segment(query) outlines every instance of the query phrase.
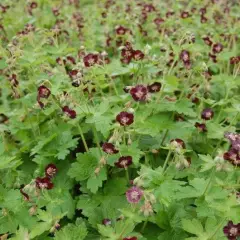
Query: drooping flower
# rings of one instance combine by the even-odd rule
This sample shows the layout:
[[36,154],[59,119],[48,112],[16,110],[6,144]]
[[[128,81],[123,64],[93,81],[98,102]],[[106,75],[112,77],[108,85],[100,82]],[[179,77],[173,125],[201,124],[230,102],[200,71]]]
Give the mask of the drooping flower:
[[212,109],[211,108],[207,108],[203,110],[201,114],[201,118],[205,120],[209,120],[213,118],[214,117],[214,113]]
[[38,88],[38,96],[41,98],[48,98],[50,96],[51,92],[46,86],[42,85]]
[[201,132],[207,132],[207,128],[205,123],[200,123],[196,122],[195,125],[196,128]]
[[134,50],[133,52],[133,56],[134,60],[138,61],[143,59],[145,55],[144,54],[141,50]]
[[180,54],[180,59],[185,63],[189,61],[190,61],[190,55],[189,51],[185,50],[182,50]]
[[76,112],[68,107],[69,106],[64,106],[62,109],[64,113],[72,119],[76,118]]
[[51,178],[55,176],[57,172],[57,168],[55,164],[48,164],[45,168],[45,176]]
[[145,217],[146,217],[150,216],[153,212],[153,210],[152,205],[150,201],[145,201],[143,206],[141,207],[140,212],[142,212]]
[[155,93],[160,91],[162,84],[159,82],[155,82],[147,86],[148,91],[151,93]]
[[138,203],[141,199],[142,195],[143,197],[143,192],[139,187],[135,186],[134,186],[129,189],[128,190],[126,193],[126,197],[128,202],[131,203]]
[[111,143],[107,143],[107,142],[103,144],[102,147],[103,151],[107,153],[108,154],[115,154],[119,152],[119,151],[115,149],[115,146]]
[[98,54],[94,54],[90,53],[88,55],[84,56],[83,61],[86,67],[90,67],[96,64],[97,63],[98,63],[99,58]]
[[130,93],[132,97],[135,101],[145,101],[147,97],[148,90],[146,86],[142,85],[136,85],[136,86],[131,88]]
[[220,43],[215,43],[214,45],[213,43],[212,50],[214,54],[220,53],[223,49],[223,45]]
[[42,177],[44,178],[38,177],[37,177],[35,181],[36,185],[37,188],[40,189],[48,189],[48,190],[52,189],[54,185],[48,177]]
[[226,160],[233,164],[235,166],[240,166],[240,155],[238,150],[234,149],[230,149],[229,151],[224,153],[223,156],[224,160]]
[[120,124],[120,125],[124,126],[131,125],[134,121],[134,115],[132,113],[124,112],[125,111],[121,112],[116,116],[116,122],[117,120]]
[[172,139],[170,142],[172,147],[176,147],[179,148],[179,147],[184,149],[185,148],[185,144],[183,140],[181,139],[175,138],[177,139]]
[[123,156],[118,159],[119,160],[115,163],[115,167],[116,166],[119,168],[126,168],[130,165],[132,164],[132,157],[130,156]]
[[133,236],[135,237],[126,237],[122,239],[124,240],[138,240],[137,237]]
[[122,26],[118,26],[118,28],[117,26],[115,30],[117,35],[125,35],[128,31],[129,33],[129,29]]
[[0,124],[3,124],[7,122],[8,120],[8,118],[5,114],[1,113],[0,116]]
[[190,16],[189,12],[185,11],[184,10],[181,14],[181,18],[185,19],[186,18],[190,17]]
[[237,225],[233,224],[232,220],[231,222],[230,220],[226,226],[224,226],[223,231],[226,237],[230,240],[237,240],[237,239],[240,235],[240,223],[236,224]]
[[154,21],[154,23],[158,26],[162,24],[164,21],[164,19],[157,17],[159,18],[155,18]]
[[46,86],[42,85],[38,88],[38,93],[37,100],[41,108],[45,107],[44,106],[43,101],[42,103],[41,98],[45,98],[46,99],[50,96],[51,92]]
[[106,226],[113,224],[112,223],[110,219],[107,218],[102,220],[102,224]]
[[206,45],[211,46],[212,46],[213,43],[211,39],[209,38],[211,37],[205,36],[207,37],[203,37],[203,39]]
[[240,56],[236,56],[238,57],[231,57],[230,60],[230,64],[235,65],[239,63],[240,61]]

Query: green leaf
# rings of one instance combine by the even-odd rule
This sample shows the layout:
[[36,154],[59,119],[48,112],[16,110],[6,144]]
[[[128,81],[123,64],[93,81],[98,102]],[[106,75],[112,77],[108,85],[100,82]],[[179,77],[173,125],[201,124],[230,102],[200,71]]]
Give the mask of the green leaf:
[[77,219],[76,224],[69,224],[63,227],[60,231],[56,232],[54,240],[82,240],[86,239],[86,237],[88,233],[85,223],[79,219]]
[[75,178],[78,181],[82,181],[87,179],[93,174],[95,169],[96,169],[99,159],[95,159],[97,158],[90,152],[86,153],[81,153],[77,154],[77,162],[76,162],[72,164],[70,170],[69,168],[68,174],[71,178]]
[[203,227],[201,223],[198,219],[193,219],[191,220],[187,219],[183,219],[182,222],[183,229],[188,232],[194,234],[198,236],[201,236],[203,233]]
[[102,186],[103,181],[107,180],[107,176],[106,169],[107,168],[103,167],[98,174],[95,174],[90,177],[87,182],[87,187],[92,193],[96,193],[99,187],[103,187]]

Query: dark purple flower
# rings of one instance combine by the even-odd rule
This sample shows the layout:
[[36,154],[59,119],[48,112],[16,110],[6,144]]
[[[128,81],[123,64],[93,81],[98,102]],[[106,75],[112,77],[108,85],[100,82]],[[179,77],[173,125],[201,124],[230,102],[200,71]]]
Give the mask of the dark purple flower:
[[236,57],[231,57],[230,60],[230,64],[235,65],[239,63],[240,61],[240,56]]
[[166,14],[167,19],[168,18],[174,15],[175,14],[174,11],[168,11]]
[[212,50],[214,54],[220,53],[223,49],[223,45],[220,43],[215,43],[214,45],[213,43]]
[[68,107],[69,106],[64,106],[62,109],[64,113],[72,119],[76,118],[76,112]]
[[171,145],[174,145],[176,147],[185,148],[185,144],[183,140],[181,139],[175,138],[177,139],[173,139],[170,141]]
[[0,124],[3,124],[7,122],[8,120],[8,118],[5,114],[1,113],[0,116]]
[[133,56],[134,60],[138,61],[143,59],[145,55],[144,54],[141,50],[134,50],[133,52]]
[[37,177],[35,181],[36,185],[37,188],[40,189],[48,189],[48,190],[52,189],[54,185],[50,180],[48,177],[40,178],[42,177]]
[[83,58],[84,63],[86,67],[90,67],[96,64],[97,63],[98,63],[99,58],[98,54],[93,54],[91,53],[87,55]]
[[103,144],[102,147],[103,151],[106,152],[106,153],[112,155],[110,154],[115,154],[119,152],[119,151],[115,149],[115,146],[111,143],[107,143],[107,142]]
[[30,8],[33,9],[37,8],[38,5],[37,2],[31,2],[30,4]]
[[51,92],[48,88],[43,85],[41,85],[38,89],[38,93],[37,100],[41,108],[45,107],[44,106],[43,101],[42,103],[40,99],[43,98],[47,99],[50,95],[51,93]]
[[185,50],[182,50],[181,54],[180,52],[180,59],[185,63],[190,61],[190,55],[189,51]]
[[55,164],[48,164],[45,168],[45,176],[51,178],[55,176],[57,172],[57,168]]
[[206,23],[208,20],[203,14],[201,17],[201,23]]
[[161,87],[162,86],[160,82],[154,82],[154,83],[147,86],[148,91],[151,93],[155,93],[160,91]]
[[207,37],[203,37],[203,39],[206,45],[207,44],[208,46],[212,46],[213,42],[211,41],[210,37],[206,36]]
[[121,112],[117,115],[116,120],[117,121],[121,124],[120,125],[124,126],[131,125],[134,121],[134,115],[131,113],[125,112]]
[[138,85],[136,86],[131,88],[130,93],[132,97],[135,101],[145,101],[147,97],[148,90],[146,86],[142,85]]
[[154,6],[151,4],[144,4],[142,11],[146,13],[148,13],[152,12],[156,10]]
[[51,92],[46,86],[42,85],[38,88],[38,96],[41,98],[48,98],[50,96]]
[[185,11],[184,10],[181,14],[181,18],[185,19],[186,18],[190,17],[190,16],[189,12]]
[[71,56],[67,56],[66,59],[66,60],[72,64],[74,64],[75,66],[76,62],[75,58]]
[[124,238],[122,239],[124,240],[138,240],[137,237],[126,237]]
[[214,113],[212,109],[211,108],[207,108],[203,110],[201,114],[201,118],[205,120],[209,120],[213,118],[214,117]]
[[195,126],[200,132],[207,132],[206,124],[204,123],[199,123],[197,122],[196,121]]
[[226,226],[224,226],[223,231],[226,237],[230,240],[237,240],[237,236],[238,238],[240,235],[240,223],[236,224],[237,225],[233,224],[232,220],[231,222],[230,220]]
[[13,75],[9,76],[9,80],[12,86],[16,87],[20,84],[19,83],[17,80],[17,75],[15,74],[11,74]]
[[240,166],[240,155],[238,150],[234,149],[230,149],[229,151],[224,153],[223,156],[223,158],[231,163],[236,166]]
[[122,26],[120,26],[115,29],[115,30],[118,36],[119,35],[125,35],[129,30],[129,29]]
[[130,165],[132,164],[132,157],[130,156],[123,156],[118,159],[119,160],[115,163],[115,167],[116,166],[119,168],[126,168]]
[[135,186],[131,187],[126,193],[126,196],[129,203],[138,203],[141,199],[142,195],[143,197],[143,192],[139,187]]
[[113,224],[112,223],[111,220],[106,218],[107,219],[103,219],[102,222],[102,224],[106,226],[109,225]]
[[164,19],[157,17],[159,18],[155,18],[154,21],[154,23],[158,26],[162,24],[164,21]]
[[133,50],[131,49],[127,49],[125,48],[121,50],[121,56],[124,58],[128,59],[130,62],[133,56]]

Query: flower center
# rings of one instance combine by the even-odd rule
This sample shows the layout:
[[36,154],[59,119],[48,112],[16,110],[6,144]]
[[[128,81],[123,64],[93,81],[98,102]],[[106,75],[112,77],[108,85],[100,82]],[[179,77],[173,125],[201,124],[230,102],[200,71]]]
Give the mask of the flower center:
[[123,124],[127,124],[127,123],[129,120],[129,118],[127,117],[123,117],[121,120],[121,121]]
[[127,167],[128,161],[126,160],[122,160],[120,164],[121,165],[125,167],[126,165]]
[[134,200],[138,200],[140,194],[136,191],[133,191],[131,194],[131,198]]
[[230,236],[237,236],[238,230],[238,229],[234,227],[232,228],[231,228],[229,232],[230,232]]

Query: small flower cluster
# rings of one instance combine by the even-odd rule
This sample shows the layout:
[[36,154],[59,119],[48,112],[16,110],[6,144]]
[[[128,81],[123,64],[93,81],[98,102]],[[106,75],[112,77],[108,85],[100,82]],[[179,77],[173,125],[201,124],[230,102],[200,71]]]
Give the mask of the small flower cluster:
[[90,53],[83,57],[83,60],[85,67],[91,67],[97,64],[99,65],[108,64],[110,63],[110,61],[106,54],[104,53],[105,54],[94,53]]
[[180,54],[180,58],[182,61],[185,67],[188,69],[191,67],[190,54],[190,52],[186,50],[182,50]]
[[240,56],[235,56],[237,57],[231,57],[230,60],[230,64],[235,65],[239,64],[240,62]]
[[38,91],[37,100],[41,108],[43,108],[45,106],[43,102],[42,103],[41,99],[48,99],[51,94],[51,93],[50,89],[43,85],[41,85],[38,89]]
[[[207,108],[203,110],[201,114],[201,117],[203,121],[207,121],[212,119],[214,117],[214,113],[212,109],[211,108]],[[207,128],[205,122],[201,123],[197,122],[196,121],[195,126],[198,130],[200,132],[207,132]]]
[[121,62],[125,64],[129,64],[132,60],[138,61],[143,59],[145,55],[144,54],[141,50],[134,50],[132,47],[131,43],[127,42],[126,43],[124,47],[121,51],[121,57],[122,55]]
[[189,157],[185,157],[184,154],[186,146],[184,141],[181,139],[175,138],[177,139],[172,139],[170,142],[170,150],[174,152],[174,159],[176,168],[180,170],[181,169],[190,167],[191,163],[191,158]]
[[129,92],[134,100],[136,101],[143,102],[147,101],[150,97],[149,93],[155,93],[160,91],[161,87],[161,83],[159,82],[155,82],[146,86],[142,84],[137,85],[132,87],[130,86],[125,87],[124,90],[127,94]]
[[226,133],[225,134],[225,138],[226,138],[230,141],[231,145],[229,150],[226,152],[225,152],[223,156],[225,160],[229,161],[231,163],[236,166],[240,166],[240,134],[232,133],[228,132]]
[[35,181],[36,185],[37,188],[40,189],[45,189],[49,190],[53,188],[54,186],[54,185],[51,180],[52,180],[52,178],[56,175],[57,171],[57,169],[56,165],[52,164],[50,164],[45,167],[45,176],[43,177],[37,177]]

